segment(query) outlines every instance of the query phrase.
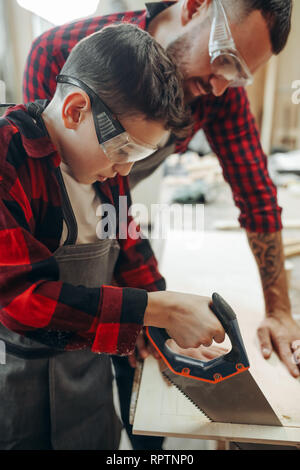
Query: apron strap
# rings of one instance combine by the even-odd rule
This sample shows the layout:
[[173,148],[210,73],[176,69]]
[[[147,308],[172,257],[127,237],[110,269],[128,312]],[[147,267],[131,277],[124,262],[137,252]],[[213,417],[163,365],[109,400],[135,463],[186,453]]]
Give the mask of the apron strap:
[[61,190],[62,196],[62,207],[64,219],[67,225],[68,235],[66,240],[63,246],[71,245],[75,245],[78,237],[78,227],[77,223],[72,207],[67,191],[63,178],[60,167],[58,167],[55,171],[56,176]]

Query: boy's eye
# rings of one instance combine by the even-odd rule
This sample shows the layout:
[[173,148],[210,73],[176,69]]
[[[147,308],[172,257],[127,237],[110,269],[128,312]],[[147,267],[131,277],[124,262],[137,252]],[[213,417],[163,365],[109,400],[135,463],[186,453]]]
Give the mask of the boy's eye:
[[118,152],[118,156],[123,157],[123,158],[128,157],[128,152],[124,151],[123,149],[119,149]]

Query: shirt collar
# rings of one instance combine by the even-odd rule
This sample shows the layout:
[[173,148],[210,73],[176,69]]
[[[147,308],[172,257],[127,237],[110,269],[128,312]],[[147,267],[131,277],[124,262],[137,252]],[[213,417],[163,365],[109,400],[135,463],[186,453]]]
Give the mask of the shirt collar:
[[22,144],[28,156],[32,158],[37,158],[52,157],[52,160],[55,167],[59,166],[60,160],[57,150],[51,140],[43,120],[41,114],[48,104],[49,102],[45,100],[38,100],[25,106],[23,105],[19,105],[9,109],[4,117],[9,120],[11,124],[19,134],[22,141]]

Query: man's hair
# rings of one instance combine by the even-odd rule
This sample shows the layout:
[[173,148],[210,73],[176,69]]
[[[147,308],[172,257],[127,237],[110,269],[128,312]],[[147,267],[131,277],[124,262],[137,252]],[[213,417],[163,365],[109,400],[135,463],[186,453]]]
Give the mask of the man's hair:
[[277,55],[283,50],[287,42],[291,28],[291,21],[293,2],[292,0],[223,0],[223,4],[231,19],[235,19],[236,22],[240,21],[254,11],[260,11],[266,22],[269,30],[272,47],[272,52]]
[[[160,121],[169,129],[179,136],[185,136],[190,126],[190,115],[185,105],[182,78],[177,68],[165,50],[146,32],[131,24],[124,23],[107,27],[83,39],[74,47],[60,73],[82,80],[93,90],[118,117],[137,115],[144,115],[146,119]],[[72,85],[58,84],[57,91],[63,98],[73,87]]]

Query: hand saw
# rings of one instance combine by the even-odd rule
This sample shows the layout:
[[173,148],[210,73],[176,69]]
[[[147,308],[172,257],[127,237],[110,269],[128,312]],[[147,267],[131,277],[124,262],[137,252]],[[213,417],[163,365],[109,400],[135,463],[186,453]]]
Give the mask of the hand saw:
[[215,293],[212,297],[211,309],[217,317],[231,341],[232,347],[231,351],[227,354],[207,362],[202,361],[173,352],[166,343],[170,338],[165,330],[153,327],[147,327],[146,331],[149,339],[159,353],[164,362],[163,375],[172,383],[200,410],[212,421],[223,423],[252,424],[258,425],[283,426],[249,371],[249,362],[235,313],[220,295]]

